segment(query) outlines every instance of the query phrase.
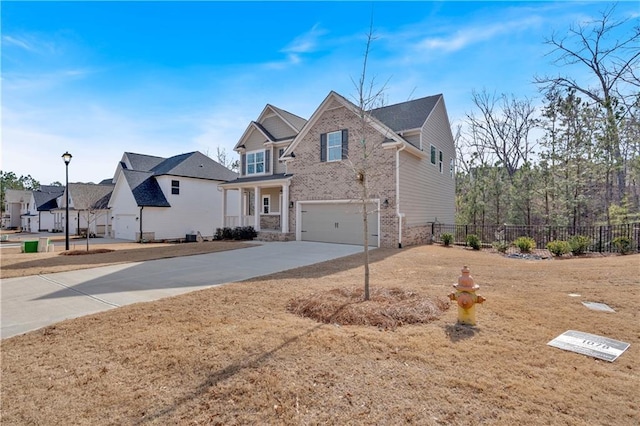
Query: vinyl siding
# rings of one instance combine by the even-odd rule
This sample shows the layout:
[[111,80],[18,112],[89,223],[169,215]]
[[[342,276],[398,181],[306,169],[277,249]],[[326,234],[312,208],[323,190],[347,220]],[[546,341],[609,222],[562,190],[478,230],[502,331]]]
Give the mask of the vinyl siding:
[[[411,226],[422,225],[437,221],[441,223],[455,223],[455,180],[451,177],[449,167],[450,159],[455,157],[455,149],[449,123],[443,101],[441,99],[422,129],[422,147],[428,147],[433,144],[436,148],[436,165],[431,164],[429,152],[426,148],[427,157],[420,159],[404,151],[400,155],[400,209],[406,216],[406,225]],[[443,152],[443,170],[440,174],[438,162],[439,151]]]
[[253,150],[265,149],[264,144],[267,140],[265,136],[259,131],[253,128],[250,135],[246,139],[244,143],[246,152],[255,151]]
[[273,115],[265,118],[261,123],[264,128],[276,139],[280,139],[288,137],[295,135],[295,131],[287,124],[281,119],[277,116]]

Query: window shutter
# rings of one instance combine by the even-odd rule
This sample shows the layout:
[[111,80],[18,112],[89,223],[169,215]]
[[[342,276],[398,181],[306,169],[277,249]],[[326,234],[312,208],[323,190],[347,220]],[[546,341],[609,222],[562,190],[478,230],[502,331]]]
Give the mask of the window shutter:
[[268,150],[265,150],[265,173],[269,173],[270,171],[270,149],[266,149]]
[[327,135],[328,134],[324,133],[320,135],[320,161],[322,162],[326,162],[327,160]]
[[345,160],[348,158],[348,129],[343,129],[342,132],[342,159]]
[[242,154],[241,156],[240,167],[240,172],[241,176],[245,176],[246,154]]

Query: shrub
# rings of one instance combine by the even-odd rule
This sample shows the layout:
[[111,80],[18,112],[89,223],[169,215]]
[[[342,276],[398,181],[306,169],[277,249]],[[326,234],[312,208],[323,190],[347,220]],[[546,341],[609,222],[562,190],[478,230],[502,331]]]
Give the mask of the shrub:
[[217,228],[215,234],[213,238],[215,240],[251,240],[257,236],[257,233],[252,226],[247,226],[245,227],[237,227],[233,229],[228,227],[222,228]]
[[493,248],[500,253],[506,253],[510,245],[510,244],[505,241],[496,241],[492,243]]
[[633,246],[633,241],[628,237],[615,237],[612,241],[618,252],[624,255],[630,253],[634,251]]
[[257,233],[252,226],[246,226],[244,227],[237,227],[233,229],[232,234],[232,238],[235,240],[251,240],[256,237],[257,237]]
[[444,233],[442,234],[441,235],[441,239],[444,245],[445,246],[449,246],[453,241],[453,235],[449,233]]
[[555,240],[557,241],[552,241],[548,243],[546,247],[554,256],[558,257],[568,253],[571,251],[571,247],[567,241]]
[[568,242],[569,243],[572,254],[577,255],[584,254],[587,250],[591,244],[591,239],[585,236],[577,235],[570,238]]
[[536,248],[536,243],[534,239],[530,237],[525,236],[521,236],[514,241],[514,245],[519,248],[520,252],[523,253],[530,253],[532,250]]
[[481,248],[481,242],[478,236],[474,234],[471,234],[467,236],[466,241],[468,246],[475,250],[480,250]]

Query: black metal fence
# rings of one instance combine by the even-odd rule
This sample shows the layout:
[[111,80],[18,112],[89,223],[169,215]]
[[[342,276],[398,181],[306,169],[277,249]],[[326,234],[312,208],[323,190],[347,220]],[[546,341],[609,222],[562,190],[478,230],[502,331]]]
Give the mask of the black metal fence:
[[512,242],[523,235],[535,239],[537,248],[545,248],[548,242],[559,240],[567,241],[574,236],[586,236],[592,241],[587,251],[604,253],[609,252],[618,252],[612,241],[618,237],[628,237],[636,251],[640,251],[640,223],[635,223],[619,225],[587,226],[571,227],[551,226],[481,225],[455,225],[432,223],[432,234],[434,242],[439,242],[443,233],[453,234],[454,244],[465,245],[467,240],[467,236],[472,234],[478,236],[485,246],[489,246],[494,242]]

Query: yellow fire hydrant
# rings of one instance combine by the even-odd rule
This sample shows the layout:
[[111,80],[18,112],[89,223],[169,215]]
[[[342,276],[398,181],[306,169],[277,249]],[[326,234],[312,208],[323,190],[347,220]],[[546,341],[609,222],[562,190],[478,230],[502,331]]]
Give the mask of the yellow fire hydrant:
[[479,289],[479,285],[475,284],[473,278],[471,277],[469,268],[465,265],[461,270],[462,274],[458,279],[458,283],[453,285],[455,292],[449,293],[449,299],[453,301],[457,301],[458,307],[458,323],[468,325],[476,325],[475,305],[483,303],[486,299],[480,295],[476,295],[476,291]]

